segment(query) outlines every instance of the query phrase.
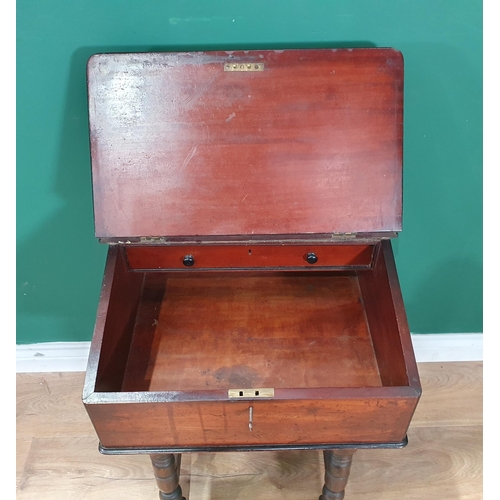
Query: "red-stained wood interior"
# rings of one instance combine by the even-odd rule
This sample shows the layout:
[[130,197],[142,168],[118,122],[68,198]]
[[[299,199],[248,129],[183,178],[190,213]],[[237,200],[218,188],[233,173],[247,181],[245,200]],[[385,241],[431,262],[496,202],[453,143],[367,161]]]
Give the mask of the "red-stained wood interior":
[[[111,249],[117,256],[113,293],[110,303],[96,386],[96,391],[199,391],[257,387],[294,388],[408,386],[408,380],[396,309],[403,306],[394,300],[393,288],[399,285],[389,282],[383,245],[375,246],[374,267],[356,271],[241,271],[199,271],[195,269],[181,271],[143,272],[127,270],[124,252],[131,250],[118,247]],[[113,315],[125,298],[129,299],[128,314]]]
[[[392,49],[320,49],[309,50],[120,54],[98,54],[89,59],[88,71],[90,135],[96,236],[103,238],[205,236],[391,232],[401,230],[402,192],[403,61],[400,53]],[[264,70],[255,72],[224,71],[225,64],[264,63]]]
[[321,275],[302,273],[249,277],[221,275],[215,277],[211,275],[178,278],[161,274],[147,274],[122,390],[127,391],[179,391],[269,387],[274,388],[357,387],[382,385],[355,274]]

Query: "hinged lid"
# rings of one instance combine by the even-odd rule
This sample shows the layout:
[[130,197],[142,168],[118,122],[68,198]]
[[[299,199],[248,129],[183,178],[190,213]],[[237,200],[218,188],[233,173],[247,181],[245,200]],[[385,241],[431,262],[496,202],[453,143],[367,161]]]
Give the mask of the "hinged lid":
[[392,49],[341,49],[176,53],[97,54],[88,61],[88,79],[90,131],[96,236],[104,240],[116,238],[161,238],[251,235],[301,235],[343,233],[389,233],[401,230],[402,194],[403,59],[400,53]]

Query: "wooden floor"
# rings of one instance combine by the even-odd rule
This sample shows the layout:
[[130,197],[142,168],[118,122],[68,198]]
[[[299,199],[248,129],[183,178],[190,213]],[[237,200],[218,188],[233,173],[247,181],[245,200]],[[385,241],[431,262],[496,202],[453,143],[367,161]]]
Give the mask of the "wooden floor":
[[[409,443],[404,450],[359,450],[355,455],[345,500],[482,499],[482,362],[444,363],[422,363],[419,367],[423,388],[423,395],[408,435]],[[148,456],[102,456],[97,451],[98,441],[80,400],[84,374],[80,373],[17,374],[17,499],[56,500],[157,499],[158,495]],[[324,471],[320,452],[312,451],[224,453],[214,454],[185,454],[182,461],[181,484],[186,500],[279,500],[316,500],[321,492]]]

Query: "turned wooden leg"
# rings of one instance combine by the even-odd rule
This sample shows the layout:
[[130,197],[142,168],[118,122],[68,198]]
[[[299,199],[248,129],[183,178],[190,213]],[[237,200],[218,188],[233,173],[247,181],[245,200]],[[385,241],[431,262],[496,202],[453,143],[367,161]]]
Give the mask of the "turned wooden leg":
[[163,453],[165,454],[151,454],[150,456],[152,463],[155,477],[157,485],[160,491],[159,496],[161,500],[186,500],[182,495],[182,491],[179,482],[181,454]]
[[339,449],[335,450],[324,450],[325,474],[325,483],[319,500],[344,500],[345,490],[349,475],[353,456],[355,449]]

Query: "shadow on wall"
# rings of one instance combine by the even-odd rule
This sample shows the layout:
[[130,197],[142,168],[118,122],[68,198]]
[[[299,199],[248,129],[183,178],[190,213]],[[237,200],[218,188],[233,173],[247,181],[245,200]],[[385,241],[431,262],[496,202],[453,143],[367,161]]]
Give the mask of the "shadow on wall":
[[363,41],[348,42],[275,44],[245,44],[217,46],[105,46],[83,47],[75,51],[72,57],[63,117],[56,176],[55,193],[64,202],[64,206],[35,232],[27,241],[17,247],[17,261],[22,269],[21,278],[30,279],[18,286],[17,315],[18,343],[66,341],[86,341],[91,339],[96,312],[107,246],[98,244],[94,236],[92,194],[87,107],[86,66],[88,58],[95,53],[116,52],[154,52],[171,51],[316,48],[374,47],[374,43]]

